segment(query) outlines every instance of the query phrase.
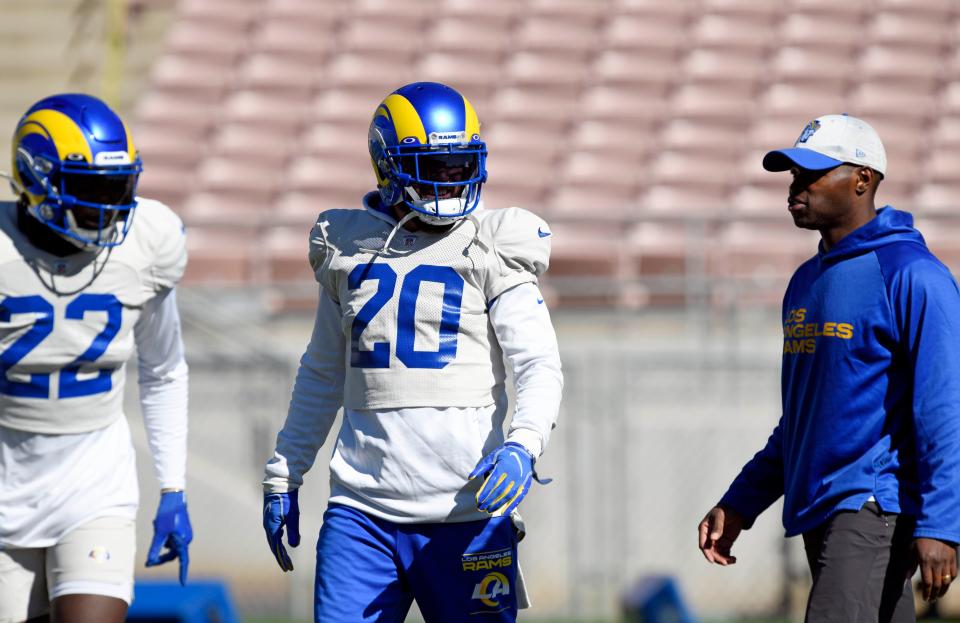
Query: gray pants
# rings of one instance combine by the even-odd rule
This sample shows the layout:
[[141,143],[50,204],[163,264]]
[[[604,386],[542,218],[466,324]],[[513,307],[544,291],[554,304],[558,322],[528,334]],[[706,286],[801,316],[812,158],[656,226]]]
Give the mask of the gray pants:
[[916,619],[911,583],[906,576],[911,560],[911,547],[914,522],[913,517],[882,513],[876,503],[869,502],[858,512],[841,512],[817,528],[803,535],[806,554],[813,578],[805,619],[805,623],[915,623]]

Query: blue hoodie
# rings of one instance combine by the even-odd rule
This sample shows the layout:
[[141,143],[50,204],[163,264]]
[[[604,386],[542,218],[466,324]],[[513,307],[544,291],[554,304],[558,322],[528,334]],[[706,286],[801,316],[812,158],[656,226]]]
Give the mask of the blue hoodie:
[[843,510],[858,510],[872,496],[884,511],[912,515],[918,519],[914,535],[960,543],[960,292],[949,270],[928,250],[910,214],[885,206],[874,219],[848,235],[828,252],[822,251],[799,267],[788,285],[783,304],[782,418],[763,449],[748,462],[719,503],[740,512],[749,528],[760,513],[784,494],[783,522],[787,537],[809,531]]

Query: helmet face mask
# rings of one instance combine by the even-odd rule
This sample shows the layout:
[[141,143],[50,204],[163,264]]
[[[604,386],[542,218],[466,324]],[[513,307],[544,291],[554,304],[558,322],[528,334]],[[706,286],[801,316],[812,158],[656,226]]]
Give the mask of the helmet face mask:
[[389,207],[401,203],[416,213],[420,220],[433,225],[448,225],[472,212],[478,206],[481,188],[486,179],[486,146],[479,138],[479,123],[470,103],[452,88],[436,83],[416,83],[400,88],[385,99],[376,112],[371,123],[369,146],[382,202]]
[[30,108],[20,121],[14,136],[13,186],[27,205],[27,212],[62,238],[82,250],[116,246],[122,243],[132,223],[132,214],[137,205],[135,192],[142,164],[123,123],[117,115],[98,99],[82,94],[66,94],[45,98]]

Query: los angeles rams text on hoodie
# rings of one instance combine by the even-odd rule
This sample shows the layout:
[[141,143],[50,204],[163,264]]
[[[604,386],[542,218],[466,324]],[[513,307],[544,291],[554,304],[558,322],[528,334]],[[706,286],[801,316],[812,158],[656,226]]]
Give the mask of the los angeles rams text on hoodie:
[[848,235],[828,252],[822,251],[799,267],[790,281],[783,302],[782,418],[763,449],[748,462],[720,502],[743,514],[748,528],[762,511],[784,494],[783,523],[788,537],[811,530],[841,510],[857,510],[872,497],[884,511],[914,515],[918,519],[914,535],[960,543],[960,292],[951,273],[927,248],[909,213],[885,207],[868,223]]

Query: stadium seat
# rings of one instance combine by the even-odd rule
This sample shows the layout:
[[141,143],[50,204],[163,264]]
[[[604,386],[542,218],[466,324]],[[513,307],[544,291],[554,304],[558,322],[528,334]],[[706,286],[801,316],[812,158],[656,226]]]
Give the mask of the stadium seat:
[[283,162],[297,153],[296,132],[292,129],[283,131],[278,127],[263,126],[239,120],[233,123],[224,123],[216,131],[211,141],[210,152],[212,156],[240,161],[258,162],[264,160]]
[[742,152],[746,144],[747,130],[746,125],[750,121],[745,119],[739,120],[734,119],[717,121],[708,119],[673,119],[666,122],[659,137],[661,149],[674,152],[703,153],[708,152],[717,156],[738,157]]
[[417,63],[416,74],[420,80],[435,81],[456,86],[461,92],[465,93],[477,109],[476,97],[481,93],[487,98],[493,89],[491,86],[504,76],[504,67],[499,55],[464,51],[447,51],[445,52],[430,52],[423,55]]
[[318,24],[315,21],[291,18],[276,18],[262,22],[253,34],[251,47],[258,52],[275,57],[291,58],[302,63],[312,63],[318,68],[334,48],[333,33],[335,22]]
[[250,44],[242,31],[238,32],[236,28],[229,24],[224,25],[219,23],[209,24],[199,21],[181,19],[174,22],[169,31],[166,40],[166,53],[178,56],[201,59],[209,58],[222,65],[228,65],[246,52]]
[[[774,42],[776,35],[774,23],[767,14],[755,10],[737,14],[705,14],[691,26],[689,44],[703,50],[734,49],[753,50],[761,54]],[[733,75],[739,72],[739,66],[736,71],[731,71],[732,67],[726,67],[726,75]]]
[[232,83],[233,67],[229,60],[212,57],[200,58],[184,55],[164,55],[156,63],[151,71],[150,82],[156,88],[181,97],[212,100],[221,96]]
[[598,120],[631,124],[642,122],[660,121],[670,111],[668,103],[665,99],[666,89],[662,87],[619,88],[612,86],[599,86],[588,89],[581,101],[575,105],[581,119]]
[[[823,114],[837,114],[847,109],[846,80],[841,79],[831,83],[814,79],[807,82],[806,76],[800,83],[787,81],[778,81],[768,85],[759,98],[759,106],[760,112],[757,123],[762,124],[769,120],[778,125],[782,123],[792,123],[797,126],[796,132],[797,136],[804,121]],[[764,135],[768,132],[764,131],[751,134]]]
[[534,13],[519,23],[514,32],[512,38],[516,50],[556,54],[585,56],[595,49],[599,41],[599,31],[598,22],[592,15],[544,16]]
[[685,186],[695,189],[711,188],[710,194],[719,199],[714,193],[717,189],[729,188],[736,178],[736,160],[731,158],[729,153],[709,151],[705,149],[699,152],[679,151],[662,151],[654,155],[649,167],[649,178],[652,183],[677,186]]
[[605,154],[613,157],[621,155],[647,156],[656,146],[655,130],[645,123],[627,123],[615,120],[588,120],[575,125],[572,136],[568,137],[558,133],[565,141],[569,139],[569,146],[573,151]]
[[262,7],[263,17],[267,20],[287,20],[315,27],[321,32],[330,28],[343,18],[352,4],[352,0],[325,0],[322,4],[312,0],[265,0],[259,3]]
[[[688,180],[676,179],[673,184],[660,181],[646,188],[638,202],[640,208],[661,215],[673,215],[679,217],[711,216],[727,205],[726,195],[728,195],[727,182],[707,184],[692,182]],[[695,175],[691,174],[691,178],[695,180]]]
[[381,52],[343,53],[334,55],[320,76],[325,86],[337,88],[359,88],[383,90],[385,85],[402,85],[415,79],[412,55],[388,51]]
[[754,87],[750,84],[710,83],[701,84],[687,83],[680,86],[669,100],[674,115],[685,118],[693,117],[703,119],[734,119],[752,115],[756,107],[756,96]]
[[310,104],[309,111],[309,119],[314,122],[339,123],[353,124],[362,119],[364,125],[368,125],[374,111],[385,95],[383,86],[370,86],[360,89],[341,89],[325,88],[320,90]]
[[841,57],[851,57],[863,43],[864,20],[859,9],[850,13],[837,12],[826,18],[821,9],[805,11],[793,9],[787,12],[779,27],[780,45],[802,48],[815,48],[822,51],[829,50]]
[[645,16],[664,16],[668,15],[685,18],[693,16],[699,13],[701,9],[701,0],[674,0],[669,2],[662,0],[615,0],[614,4],[611,9],[612,13],[618,16],[622,15]]
[[189,260],[183,280],[184,285],[248,286],[254,283],[253,272],[254,266],[259,258],[251,253],[251,249],[258,249],[256,240],[248,235],[229,230],[198,226],[194,227],[187,224],[187,247]]
[[912,5],[908,11],[880,11],[870,23],[867,32],[867,38],[873,44],[891,45],[901,49],[929,49],[937,54],[944,46],[952,45],[956,32],[949,19],[945,19],[941,14],[933,13],[914,12]]
[[501,121],[528,121],[542,123],[555,123],[559,125],[566,124],[578,108],[577,98],[571,98],[568,92],[561,92],[535,87],[507,87],[496,91],[488,104],[487,113],[481,113],[484,118]]
[[676,53],[688,41],[686,16],[668,13],[649,15],[620,15],[608,21],[601,32],[603,51],[615,51],[634,50],[651,52]]
[[955,180],[948,183],[925,183],[921,185],[913,196],[911,202],[917,211],[926,213],[942,211],[956,211],[960,203],[960,181]]
[[752,48],[737,48],[714,49],[706,48],[693,49],[682,62],[681,67],[683,79],[689,82],[709,85],[717,84],[728,90],[736,84],[748,89],[766,75],[766,54],[762,47]]
[[830,49],[823,49],[818,43],[810,46],[785,46],[778,48],[771,61],[770,74],[776,79],[789,81],[799,79],[809,80],[813,74],[814,81],[827,80],[833,82],[850,80],[855,66],[853,57],[840,54]]
[[478,55],[483,57],[500,56],[510,47],[513,38],[512,25],[509,19],[500,19],[494,18],[482,20],[453,16],[443,16],[429,22],[429,29],[424,34],[424,39],[430,41],[430,50],[434,52]]
[[314,59],[258,52],[250,55],[238,66],[234,86],[240,89],[260,92],[276,99],[283,97],[291,97],[304,100],[319,84],[319,73]]
[[365,54],[365,53],[382,54],[398,53],[411,56],[423,47],[423,22],[418,19],[395,19],[392,15],[389,19],[390,28],[385,28],[382,19],[373,18],[367,19],[353,19],[344,24],[338,35],[338,52]]
[[594,60],[590,69],[590,75],[597,83],[608,87],[630,89],[637,87],[646,87],[665,91],[673,86],[680,78],[679,65],[680,59],[675,51],[668,49],[645,50],[639,47],[627,50],[617,49],[603,51]]
[[275,128],[282,134],[287,134],[304,124],[310,109],[306,95],[267,91],[253,91],[243,90],[235,92],[225,100],[222,106],[222,123],[241,123],[248,126],[266,129]]
[[553,233],[550,276],[547,281],[555,289],[557,305],[571,307],[616,307],[628,302],[624,300],[630,294],[624,286],[624,279],[628,277],[629,264],[627,260],[625,245],[622,240],[612,239],[605,230],[593,230],[581,225],[574,227],[554,223],[550,226]]

